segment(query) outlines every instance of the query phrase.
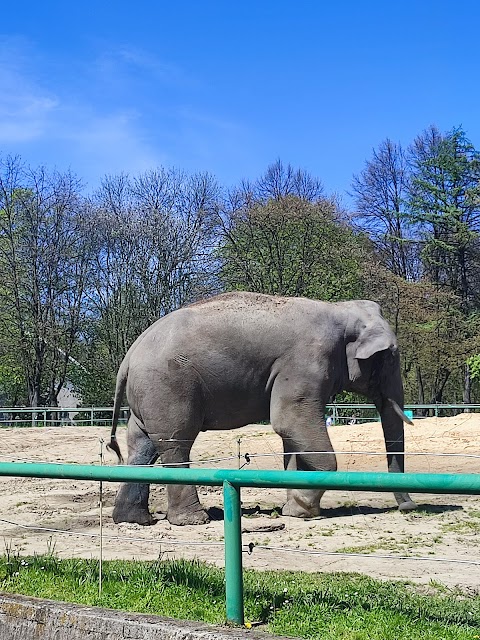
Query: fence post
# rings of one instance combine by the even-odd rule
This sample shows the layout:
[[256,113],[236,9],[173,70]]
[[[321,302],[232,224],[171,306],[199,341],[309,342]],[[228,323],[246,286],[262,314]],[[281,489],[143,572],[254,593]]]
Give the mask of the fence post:
[[226,604],[226,612],[227,622],[239,625],[244,625],[243,588],[242,555],[240,487],[235,486],[225,480],[223,484],[224,506],[224,524],[225,558]]

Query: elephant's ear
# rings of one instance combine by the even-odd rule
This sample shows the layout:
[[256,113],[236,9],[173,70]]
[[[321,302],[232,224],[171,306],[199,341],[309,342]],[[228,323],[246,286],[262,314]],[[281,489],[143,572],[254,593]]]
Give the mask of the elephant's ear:
[[391,332],[380,326],[376,326],[372,327],[368,327],[362,331],[358,339],[355,343],[355,359],[368,359],[376,353],[388,349],[394,349],[396,345]]
[[361,369],[358,361],[368,359],[376,353],[388,349],[392,349],[396,348],[394,336],[390,330],[380,325],[371,325],[363,327],[356,341],[348,343],[346,348],[349,377],[350,381],[354,381],[361,377]]

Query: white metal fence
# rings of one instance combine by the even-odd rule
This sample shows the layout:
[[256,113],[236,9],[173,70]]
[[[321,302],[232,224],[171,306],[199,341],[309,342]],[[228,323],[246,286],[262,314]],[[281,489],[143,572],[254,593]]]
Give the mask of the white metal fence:
[[[110,426],[112,418],[113,408],[109,407],[18,407],[0,407],[0,428],[22,427],[75,426]],[[371,422],[380,420],[377,410],[373,404],[367,404],[333,403],[326,406],[326,415],[333,425],[343,425],[351,423]],[[466,412],[480,412],[480,404],[409,404],[405,405],[405,411],[413,420],[431,416],[442,417],[455,415]],[[128,416],[128,407],[123,407],[120,416],[120,424],[126,423]]]

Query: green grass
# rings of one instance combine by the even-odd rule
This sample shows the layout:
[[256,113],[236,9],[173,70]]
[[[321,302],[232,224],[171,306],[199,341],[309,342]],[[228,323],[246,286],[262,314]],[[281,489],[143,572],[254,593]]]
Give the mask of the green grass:
[[[312,574],[285,572],[260,572],[247,570],[245,574],[245,613],[247,622],[264,624],[264,629],[279,634],[312,638],[324,637],[333,640],[384,640],[389,637],[398,640],[471,640],[480,635],[480,595],[470,596],[444,588],[437,589],[432,584],[429,595],[412,584],[397,582],[382,582],[356,574]],[[109,561],[103,564],[103,593],[98,595],[98,560],[58,559],[52,554],[28,558],[13,554],[7,550],[6,556],[0,557],[0,590],[10,592],[89,605],[156,614],[182,619],[196,620],[223,625],[225,618],[224,571],[197,561],[161,560],[151,562]]]

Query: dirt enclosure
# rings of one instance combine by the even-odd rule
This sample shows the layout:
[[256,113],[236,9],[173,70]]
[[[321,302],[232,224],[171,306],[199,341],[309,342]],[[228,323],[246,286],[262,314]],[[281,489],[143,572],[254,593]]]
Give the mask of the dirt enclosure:
[[[381,578],[395,578],[460,587],[472,593],[480,591],[480,496],[413,495],[421,509],[406,515],[397,511],[393,494],[327,491],[322,500],[322,518],[305,521],[278,515],[285,496],[284,490],[243,489],[243,542],[247,551],[249,543],[254,543],[253,553],[244,553],[244,566],[259,569],[284,569],[314,571],[355,571]],[[83,481],[10,478],[0,478],[0,532],[6,548],[23,554],[44,553],[52,550],[60,557],[99,557],[99,483]],[[152,527],[113,523],[111,515],[116,488],[114,483],[103,483],[103,552],[105,558],[155,559],[159,556],[196,558],[223,565],[223,524],[221,487],[199,487],[200,499],[211,512],[211,522],[203,526],[175,527],[162,518]],[[455,417],[420,419],[406,429],[407,470],[423,472],[478,473],[480,469],[480,414],[462,414]],[[101,439],[108,440],[109,429],[104,427],[31,428],[1,429],[3,461],[38,461],[88,464],[100,462]],[[203,433],[197,440],[191,456],[196,465],[238,468],[238,439],[242,457],[249,452],[251,469],[282,468],[281,441],[268,427],[253,425],[239,430]],[[365,454],[384,451],[380,424],[334,426],[329,429],[341,470],[386,470],[385,456]],[[151,491],[151,509],[160,514],[166,510],[165,487],[156,486]],[[116,464],[115,456],[104,451],[104,464]],[[119,440],[125,453],[125,429],[120,429]],[[456,454],[451,456],[425,455],[436,453]]]

